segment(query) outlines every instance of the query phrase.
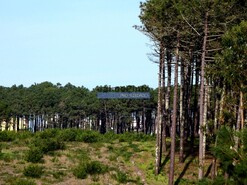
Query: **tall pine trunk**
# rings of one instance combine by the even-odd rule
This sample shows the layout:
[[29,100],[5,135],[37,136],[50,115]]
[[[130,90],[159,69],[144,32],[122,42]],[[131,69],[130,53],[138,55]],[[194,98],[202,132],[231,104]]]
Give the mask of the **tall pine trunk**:
[[164,86],[163,88],[164,82],[164,45],[162,41],[160,43],[160,49],[159,68],[159,77],[158,82],[159,80],[158,87],[158,99],[156,123],[156,143],[155,162],[155,174],[158,175],[160,169],[161,163],[162,145],[162,131],[163,113],[163,94]]
[[204,145],[205,138],[204,115],[204,93],[205,89],[204,85],[205,71],[205,62],[206,48],[208,29],[208,12],[206,12],[204,26],[204,34],[202,50],[201,68],[201,72],[200,89],[200,116],[199,138],[199,166],[198,177],[200,181],[203,178],[204,174],[204,152],[205,154]]
[[167,137],[166,132],[167,123],[166,122],[166,94],[165,85],[166,85],[165,81],[166,75],[165,70],[166,72],[165,61],[165,56],[166,50],[163,44],[161,45],[162,47],[160,51],[160,54],[162,58],[163,64],[162,63],[163,67],[163,79],[162,83],[163,81],[162,98],[162,153],[165,153],[167,151],[167,147],[166,138]]
[[184,67],[181,61],[180,72],[180,81],[181,79],[180,86],[180,112],[179,110],[180,114],[179,116],[180,118],[180,145],[179,150],[180,148],[179,157],[179,162],[181,163],[183,162],[184,150],[184,120],[185,122],[184,115]]
[[172,58],[171,53],[168,49],[167,54],[167,74],[168,72],[167,77],[167,88],[165,98],[165,107],[166,111],[165,109],[166,119],[166,127],[170,129],[171,123],[170,119],[171,115],[170,110],[170,104],[171,100],[170,102],[171,88],[171,64]]
[[175,158],[175,153],[176,135],[176,129],[177,111],[177,106],[178,82],[178,71],[179,53],[179,34],[177,39],[176,54],[175,68],[174,79],[174,87],[173,104],[173,111],[172,120],[171,133],[171,137],[170,162],[169,179],[169,185],[173,185],[174,183],[174,176]]

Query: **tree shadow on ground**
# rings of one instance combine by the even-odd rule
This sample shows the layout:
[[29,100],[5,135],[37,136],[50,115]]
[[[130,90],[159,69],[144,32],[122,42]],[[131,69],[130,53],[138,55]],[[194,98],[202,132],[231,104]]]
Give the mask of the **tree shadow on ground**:
[[[181,173],[175,182],[174,185],[178,185],[185,174],[190,165],[195,158],[197,156],[193,155],[185,165],[182,172]],[[189,154],[188,153],[184,160],[187,158],[188,158]]]
[[212,169],[212,164],[210,164],[206,172],[205,177],[209,177],[210,173]]
[[169,151],[161,165],[159,172],[160,174],[161,169],[165,168],[164,167],[170,159],[170,151]]

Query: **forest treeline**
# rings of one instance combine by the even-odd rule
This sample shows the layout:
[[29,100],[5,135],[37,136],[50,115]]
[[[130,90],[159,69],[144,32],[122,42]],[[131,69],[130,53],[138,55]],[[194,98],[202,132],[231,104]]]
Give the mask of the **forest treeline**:
[[[158,64],[159,68],[158,73],[158,90],[156,124],[157,139],[156,144],[156,155],[155,153],[156,164],[155,172],[157,176],[162,168],[162,162],[165,158],[164,151],[170,151],[170,157],[169,185],[174,185],[175,150],[179,147],[179,162],[183,164],[186,154],[185,149],[185,145],[190,147],[189,153],[194,153],[194,147],[197,146],[198,158],[198,179],[201,180],[205,177],[206,172],[205,165],[205,158],[207,153],[211,153],[214,157],[211,174],[213,180],[218,173],[218,177],[224,177],[222,184],[246,184],[247,182],[239,179],[234,179],[237,175],[236,169],[240,170],[243,175],[247,165],[242,159],[246,157],[235,159],[235,162],[229,158],[231,152],[240,154],[245,140],[239,138],[246,124],[247,88],[247,1],[241,0],[224,1],[212,0],[204,0],[200,1],[196,0],[187,1],[181,0],[147,0],[140,3],[140,17],[141,25],[134,26],[137,30],[146,35],[151,41],[151,53],[149,56],[152,61]],[[235,144],[231,147],[234,151],[225,151],[221,153],[221,160],[209,150],[211,146],[225,148],[223,145],[219,145],[217,133],[224,127],[225,135],[229,141],[232,139],[232,134],[227,134],[229,130],[234,135],[233,139]],[[171,146],[167,147],[167,130],[170,131]],[[235,167],[240,164],[244,164],[241,169]],[[224,160],[229,160],[226,164]]]
[[[29,87],[24,87],[23,85],[8,87],[0,87],[0,120],[8,122],[14,118],[14,122],[16,130],[20,129],[19,118],[24,118],[29,125],[25,128],[35,131],[42,130],[46,128],[73,128],[73,127],[98,130],[102,133],[111,130],[120,133],[133,130],[148,133],[154,133],[154,124],[157,94],[157,91],[145,85],[136,87],[131,85],[127,86],[109,87],[111,86],[97,86],[91,91],[84,87],[77,87],[69,83],[64,86],[58,83],[56,85],[49,82],[43,82],[38,84],[34,84]],[[151,98],[146,100],[124,99],[97,99],[97,92],[148,92],[151,94]]]

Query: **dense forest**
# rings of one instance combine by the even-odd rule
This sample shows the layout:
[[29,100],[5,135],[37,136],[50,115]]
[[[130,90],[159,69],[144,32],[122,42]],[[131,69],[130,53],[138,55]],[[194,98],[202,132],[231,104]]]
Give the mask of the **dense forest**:
[[[205,177],[205,157],[208,151],[214,156],[211,175],[212,179],[224,177],[222,181],[232,184],[247,184],[246,179],[241,179],[238,175],[246,178],[246,154],[242,155],[243,149],[247,144],[242,133],[246,123],[246,91],[247,83],[246,79],[247,71],[247,2],[242,0],[226,1],[210,0],[200,1],[194,0],[190,1],[158,0],[148,0],[140,4],[141,11],[139,17],[141,21],[142,25],[134,27],[139,31],[149,37],[153,44],[151,50],[150,59],[159,65],[157,110],[156,123],[157,140],[156,145],[156,167],[155,172],[157,175],[160,171],[163,158],[163,151],[167,151],[166,140],[167,134],[166,129],[170,130],[171,142],[169,149],[170,153],[170,161],[169,184],[172,185],[174,182],[175,148],[179,148],[179,162],[183,163],[186,155],[184,150],[186,145],[190,144],[190,153],[194,152],[195,143],[200,142],[197,144],[198,158],[198,179],[201,180]],[[213,152],[207,147],[212,145],[218,149]],[[224,131],[225,138],[217,135]],[[228,142],[223,145],[223,138]],[[219,174],[218,164],[221,170]]]
[[[23,117],[29,120],[33,120],[34,126],[31,130],[35,132],[47,128],[79,128],[96,130],[102,133],[112,131],[116,133],[133,132],[139,132],[156,135],[156,143],[154,172],[157,176],[164,169],[164,162],[169,156],[169,185],[174,184],[174,168],[177,163],[184,163],[187,155],[196,155],[198,159],[198,181],[203,184],[247,184],[247,132],[246,128],[247,116],[247,20],[247,1],[243,0],[222,1],[214,0],[193,1],[173,0],[148,0],[140,4],[140,17],[141,24],[133,27],[148,37],[152,43],[151,48],[150,60],[158,65],[158,89],[153,89],[144,85],[139,87],[131,86],[120,87],[100,86],[96,87],[91,91],[84,87],[76,87],[69,83],[63,87],[60,83],[55,85],[49,82],[45,82],[27,87],[20,86],[0,87],[0,120],[8,122],[12,118],[17,119]],[[123,99],[103,100],[97,99],[96,92],[151,92],[151,100],[133,100]],[[213,157],[209,168],[205,169],[205,160],[207,156]],[[209,170],[211,175],[204,176]],[[19,130],[18,123],[16,120],[17,130]]]
[[[147,133],[154,133],[154,121],[156,104],[155,99],[155,90],[144,85],[139,87],[131,86],[111,87],[106,85],[104,86],[97,86],[91,91],[84,87],[77,87],[69,83],[64,86],[60,84],[55,85],[49,82],[44,82],[39,84],[35,84],[27,88],[21,85],[17,86],[15,85],[9,88],[5,87],[0,87],[0,103],[1,121],[5,120],[8,123],[13,117],[16,130],[19,130],[19,122],[20,118],[25,118],[29,123],[27,127],[34,132],[48,128],[80,128],[98,130],[102,133],[104,133],[111,130],[117,133],[121,133],[132,130],[141,131]],[[146,100],[112,99],[97,99],[97,92],[114,92],[150,92],[151,98]],[[10,125],[6,124],[6,130],[8,126]]]

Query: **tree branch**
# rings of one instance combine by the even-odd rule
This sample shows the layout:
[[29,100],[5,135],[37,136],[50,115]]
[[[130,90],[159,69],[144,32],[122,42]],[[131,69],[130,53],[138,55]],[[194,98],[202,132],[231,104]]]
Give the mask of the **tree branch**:
[[180,13],[182,17],[185,21],[197,34],[197,35],[201,36],[201,34],[188,22],[185,18],[181,12],[180,10]]

